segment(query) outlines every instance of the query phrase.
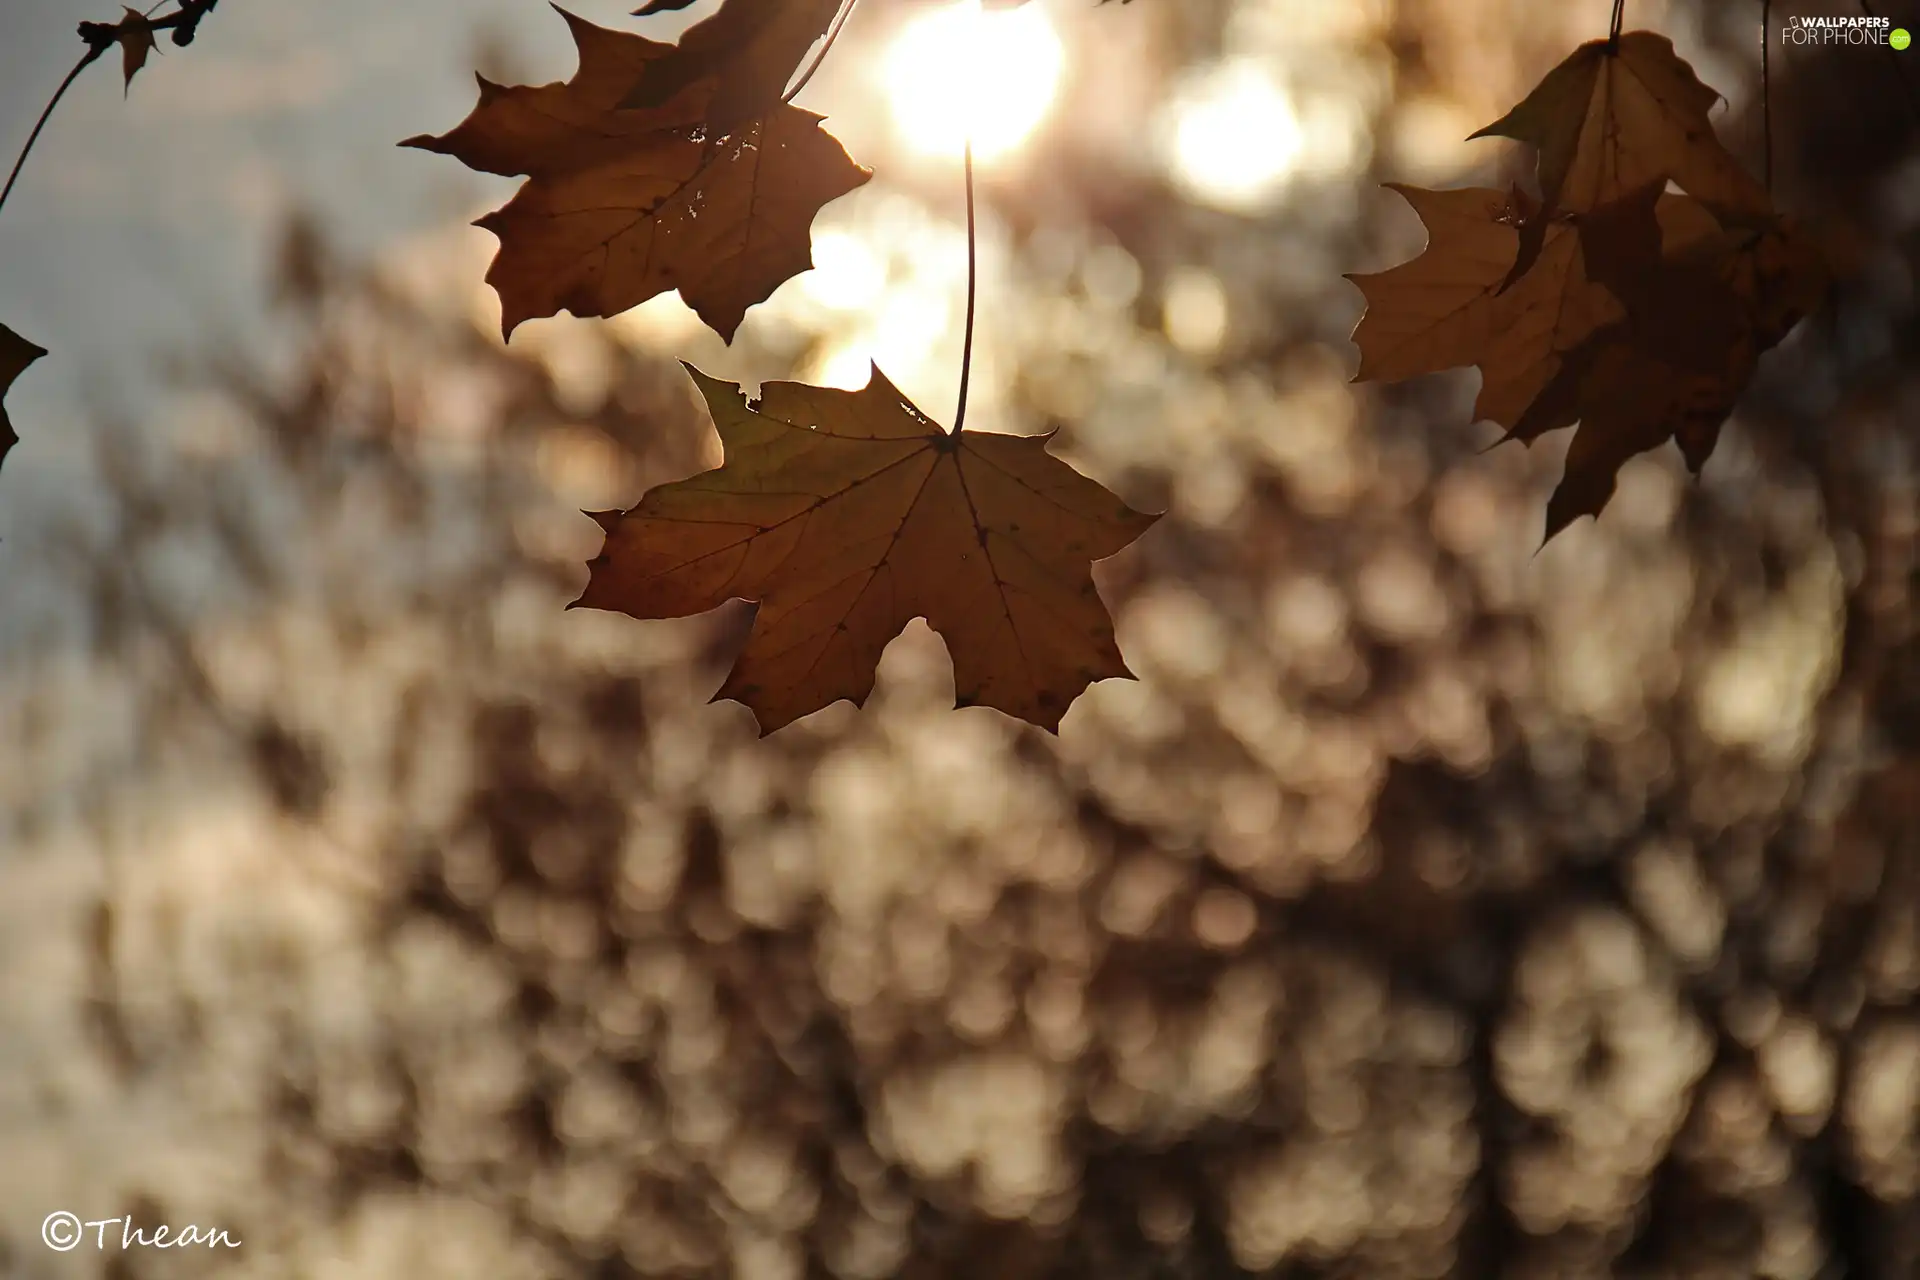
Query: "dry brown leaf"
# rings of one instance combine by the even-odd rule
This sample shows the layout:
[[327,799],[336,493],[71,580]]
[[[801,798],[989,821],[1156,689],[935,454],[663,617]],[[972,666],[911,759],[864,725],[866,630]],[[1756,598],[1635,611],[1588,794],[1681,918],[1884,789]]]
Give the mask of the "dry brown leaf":
[[1541,210],[1524,228],[1508,282],[1526,273],[1543,247],[1544,233],[1559,212],[1584,212],[1609,203],[1650,182],[1670,180],[1721,215],[1769,217],[1773,211],[1765,191],[1717,140],[1707,113],[1720,95],[1702,83],[1665,37],[1645,30],[1624,33],[1616,43],[1602,39],[1580,46],[1504,117],[1469,136],[1505,136],[1537,147]]
[[1638,342],[1630,326],[1623,324],[1602,332],[1572,357],[1507,438],[1529,441],[1560,427],[1579,423],[1564,462],[1562,478],[1548,502],[1544,538],[1549,540],[1581,515],[1598,515],[1614,493],[1618,470],[1631,458],[1674,439],[1692,469],[1697,472],[1716,445],[1719,429],[1752,375],[1757,352],[1750,342],[1739,342],[1726,350],[1722,369],[1706,372],[1691,369]]
[[1559,485],[1548,503],[1545,537],[1550,538],[1581,515],[1598,515],[1613,494],[1618,470],[1628,460],[1673,438],[1696,475],[1713,451],[1722,425],[1750,381],[1760,356],[1821,302],[1826,276],[1812,241],[1787,219],[1765,228],[1702,226],[1700,205],[1689,210],[1689,234],[1650,262],[1639,251],[1657,231],[1653,216],[1654,183],[1638,193],[1581,221],[1589,262],[1627,300],[1627,318],[1599,331],[1565,360],[1556,376],[1507,435],[1528,442],[1549,431],[1578,422]]
[[785,280],[811,267],[810,225],[821,206],[867,182],[872,172],[854,163],[813,113],[782,104],[722,131],[707,123],[707,110],[723,85],[711,74],[646,111],[614,109],[633,83],[672,71],[681,48],[602,28],[563,11],[581,57],[575,77],[561,84],[504,87],[480,79],[480,101],[462,124],[441,137],[413,137],[401,144],[449,154],[480,171],[529,177],[510,203],[475,224],[494,232],[502,244],[486,279],[501,296],[503,333],[530,319],[568,311],[577,316],[611,316],[672,289],[708,324],[730,341],[747,308],[764,300]]
[[[1747,309],[1720,276],[1729,247],[1722,227],[1705,206],[1689,197],[1661,193],[1664,183],[1657,178],[1621,198],[1577,217],[1578,236],[1587,270],[1596,283],[1621,300],[1637,342],[1671,365],[1714,374],[1724,369],[1727,353],[1748,325]],[[1668,213],[1664,224],[1659,220],[1659,209]]]
[[5,394],[23,371],[47,352],[35,344],[26,340],[5,325],[0,323],[0,462],[4,462],[5,457],[18,439],[14,431],[4,403]]
[[129,6],[123,6],[124,14],[122,22],[117,25],[117,39],[121,48],[123,65],[123,91],[130,88],[131,80],[144,66],[155,45],[155,40],[150,22],[144,14]]
[[699,614],[735,598],[759,601],[751,635],[717,696],[745,702],[766,733],[843,698],[864,704],[883,650],[911,619],[923,616],[949,647],[960,706],[987,705],[1052,731],[1076,696],[1092,681],[1129,675],[1089,569],[1135,540],[1159,517],[1138,512],[1046,451],[1048,438],[969,432],[951,436],[912,405],[877,369],[858,392],[774,381],[751,405],[738,387],[688,368],[713,413],[725,449],[723,467],[649,492],[631,511],[596,513],[607,540],[577,605],[657,619]]
[[[630,81],[618,104],[623,109],[656,109],[705,79],[713,82],[706,115],[714,128],[759,115],[776,105],[804,55],[826,33],[842,0],[727,0],[717,12],[687,30],[680,39],[675,58]],[[656,2],[635,11],[636,17],[663,10]]]
[[[1480,188],[1437,191],[1389,183],[1413,208],[1428,230],[1428,244],[1420,256],[1382,272],[1348,275],[1366,297],[1367,307],[1352,336],[1362,355],[1356,380],[1398,380],[1466,365],[1479,366],[1483,377],[1474,417],[1511,428],[1558,372],[1564,357],[1601,328],[1625,318],[1623,298],[1588,267],[1586,241],[1574,220],[1564,217],[1545,225],[1542,250],[1532,269],[1505,293],[1500,288],[1516,251],[1519,224],[1538,211],[1522,193]],[[1677,248],[1719,227],[1696,203],[1676,194],[1660,198],[1656,234],[1643,251],[1656,260],[1661,252],[1660,232]],[[1627,247],[1617,236],[1602,242],[1614,253],[1609,265],[1618,276]]]
[[1726,227],[1715,244],[1710,243],[1682,252],[1682,258],[1698,253],[1713,264],[1717,278],[1742,302],[1756,346],[1761,353],[1780,342],[1801,319],[1813,313],[1824,303],[1834,275],[1821,245],[1798,219],[1783,215],[1760,225],[1739,224]]
[[1624,196],[1584,212],[1543,222],[1542,250],[1530,270],[1502,293],[1501,280],[1521,223],[1536,212],[1522,197],[1485,189],[1436,192],[1397,186],[1429,228],[1429,244],[1420,257],[1384,272],[1352,276],[1369,303],[1353,337],[1361,351],[1360,379],[1400,379],[1472,362],[1484,373],[1476,414],[1509,428],[1504,438],[1530,442],[1546,432],[1579,424],[1546,519],[1549,538],[1582,514],[1597,514],[1614,491],[1616,473],[1626,460],[1673,438],[1696,473],[1712,452],[1722,423],[1750,380],[1760,356],[1819,303],[1827,279],[1814,243],[1791,220],[1742,214],[1728,225],[1691,196],[1665,192],[1657,176]]

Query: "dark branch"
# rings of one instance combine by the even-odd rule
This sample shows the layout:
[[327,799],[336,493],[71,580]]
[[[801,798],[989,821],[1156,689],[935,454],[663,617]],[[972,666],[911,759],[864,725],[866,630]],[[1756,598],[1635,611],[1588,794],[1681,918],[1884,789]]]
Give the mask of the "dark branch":
[[115,23],[81,21],[78,26],[79,34],[96,56],[136,27],[149,31],[173,30],[171,41],[177,46],[184,47],[193,43],[200,20],[216,7],[218,0],[179,0],[180,7],[172,13],[153,18],[132,14]]
[[126,34],[137,28],[153,31],[172,29],[172,43],[183,47],[192,43],[200,20],[217,5],[218,0],[179,0],[180,9],[155,19],[132,13],[117,23],[80,22],[77,32],[88,47],[55,91],[40,115],[15,161],[4,188],[0,188],[0,207],[4,206],[27,159],[53,111],[77,77]]

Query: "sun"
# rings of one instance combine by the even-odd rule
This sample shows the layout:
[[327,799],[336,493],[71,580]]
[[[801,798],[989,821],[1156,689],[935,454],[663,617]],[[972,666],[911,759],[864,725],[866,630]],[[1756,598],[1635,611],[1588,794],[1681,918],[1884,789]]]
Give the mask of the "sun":
[[1063,44],[1039,3],[983,13],[977,0],[959,0],[918,16],[903,27],[885,56],[883,67],[886,94],[896,131],[911,149],[932,158],[959,158],[970,134],[976,159],[989,162],[1014,152],[1044,120],[1059,88],[1064,62]]

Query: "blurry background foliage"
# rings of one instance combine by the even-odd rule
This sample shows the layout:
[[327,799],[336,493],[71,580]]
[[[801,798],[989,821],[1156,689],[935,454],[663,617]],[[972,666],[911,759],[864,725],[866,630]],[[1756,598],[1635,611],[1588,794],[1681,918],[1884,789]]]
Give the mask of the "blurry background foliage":
[[[1920,655],[1914,632],[1917,116],[1888,64],[1860,49],[1774,53],[1778,202],[1820,224],[1841,276],[1834,303],[1773,355],[1697,487],[1670,446],[1630,464],[1609,511],[1533,553],[1564,438],[1482,454],[1468,375],[1350,388],[1358,294],[1339,275],[1408,257],[1419,228],[1378,181],[1506,182],[1523,162],[1498,143],[1460,143],[1607,20],[1604,0],[1150,0],[1125,7],[1042,0],[992,20],[1004,81],[982,72],[983,298],[974,423],[1016,432],[1055,426],[1073,463],[1166,520],[1099,574],[1138,681],[1097,685],[1052,738],[983,710],[953,712],[947,660],[921,624],[893,644],[866,710],[839,705],[761,743],[741,707],[709,704],[749,607],[673,624],[563,611],[599,538],[584,515],[719,461],[677,356],[722,376],[860,382],[871,357],[935,414],[951,401],[965,273],[951,104],[937,95],[957,27],[928,0],[866,0],[808,97],[879,176],[819,220],[815,271],[785,286],[726,351],[669,297],[612,322],[538,321],[500,347],[483,234],[459,224],[344,256],[318,220],[290,219],[248,343],[175,332],[175,393],[78,437],[93,454],[91,496],[26,501],[0,547],[78,622],[14,627],[1,667],[0,1270],[9,1275],[981,1277],[1912,1277],[1920,1269]],[[1722,135],[1758,168],[1756,4],[1629,4],[1630,24],[1664,30],[1728,101]],[[231,1254],[44,1250],[37,1225],[56,1210],[225,1226],[246,1243]],[[539,82],[570,69],[480,33],[483,70]],[[468,93],[454,57],[418,70]],[[385,120],[393,138],[452,120]]]

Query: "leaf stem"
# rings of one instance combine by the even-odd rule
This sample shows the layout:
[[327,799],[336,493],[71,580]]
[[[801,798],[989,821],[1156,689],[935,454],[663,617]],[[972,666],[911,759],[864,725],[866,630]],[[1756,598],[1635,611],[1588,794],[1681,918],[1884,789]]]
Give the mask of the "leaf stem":
[[1773,142],[1770,91],[1771,0],[1761,0],[1761,33],[1760,66],[1762,82],[1763,180],[1765,189],[1771,196],[1773,189]]
[[87,67],[104,53],[107,45],[90,43],[88,48],[63,80],[46,105],[28,137],[13,166],[4,188],[0,188],[0,208],[4,205],[15,185],[26,160],[52,113],[70,86]]
[[1617,48],[1621,37],[1624,18],[1625,0],[1614,0],[1610,22],[1609,41],[1610,48]]
[[977,291],[977,243],[973,159],[970,134],[965,143],[964,162],[967,226],[968,279],[962,360],[957,405],[952,433],[956,437],[963,428],[967,407],[974,332]]
[[821,48],[802,74],[799,80],[782,98],[782,103],[790,103],[805,87],[824,61],[859,0],[844,0]]

